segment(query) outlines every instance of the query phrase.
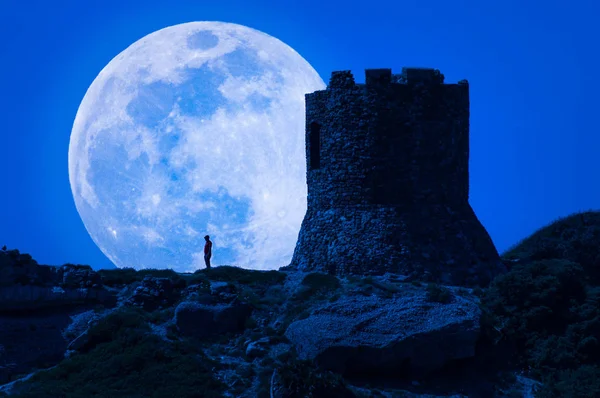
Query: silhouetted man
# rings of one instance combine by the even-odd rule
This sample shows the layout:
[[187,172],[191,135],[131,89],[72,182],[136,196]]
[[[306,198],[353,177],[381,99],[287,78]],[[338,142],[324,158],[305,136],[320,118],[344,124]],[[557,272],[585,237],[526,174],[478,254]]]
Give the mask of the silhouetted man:
[[206,242],[204,248],[204,258],[207,270],[211,268],[210,261],[212,253],[212,243],[208,234],[204,238]]

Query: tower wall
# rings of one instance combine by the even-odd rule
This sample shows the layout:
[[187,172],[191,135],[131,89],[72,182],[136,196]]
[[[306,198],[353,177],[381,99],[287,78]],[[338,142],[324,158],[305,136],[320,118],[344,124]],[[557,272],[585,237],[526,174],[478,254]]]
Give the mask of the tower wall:
[[[333,73],[329,89],[306,95],[306,120],[308,207],[362,205],[392,205],[401,206],[413,203],[460,203],[468,200],[469,182],[468,166],[469,150],[469,96],[467,83],[443,84],[440,75],[433,70],[423,70],[421,76],[399,75],[394,80],[403,79],[403,83],[392,82],[391,69],[366,70],[366,85],[356,85],[349,71]],[[312,167],[311,160],[314,155],[315,133],[320,135],[319,168]]]
[[504,269],[492,241],[469,205],[469,86],[465,80],[455,84],[443,84],[444,77],[436,69],[404,68],[401,74],[393,75],[390,69],[367,69],[365,84],[356,84],[350,71],[333,72],[327,89],[306,95],[306,145],[308,205],[291,265],[299,269],[323,271],[336,274],[381,274],[387,272],[409,274],[449,283],[468,284],[484,283]]

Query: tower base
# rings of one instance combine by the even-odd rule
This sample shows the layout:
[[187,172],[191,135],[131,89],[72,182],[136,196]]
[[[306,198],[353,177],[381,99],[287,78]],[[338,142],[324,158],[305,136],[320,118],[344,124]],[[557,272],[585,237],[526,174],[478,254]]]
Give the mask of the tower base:
[[487,285],[493,278],[506,270],[489,235],[472,210],[469,203],[457,206],[416,204],[411,207],[386,207],[380,206],[337,208],[331,208],[325,211],[314,211],[308,210],[303,221],[291,263],[289,268],[305,271],[320,271],[340,276],[355,275],[378,275],[393,273],[414,277],[418,279],[452,285],[465,286]]

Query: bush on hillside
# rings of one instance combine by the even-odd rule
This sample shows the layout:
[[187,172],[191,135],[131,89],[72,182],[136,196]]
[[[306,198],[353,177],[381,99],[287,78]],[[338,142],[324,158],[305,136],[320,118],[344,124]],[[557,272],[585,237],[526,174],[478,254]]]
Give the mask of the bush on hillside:
[[560,219],[540,229],[503,254],[504,259],[519,259],[532,260],[557,259],[569,260],[582,266],[585,271],[585,276],[595,285],[600,285],[600,212],[589,211],[574,214]]
[[[517,362],[522,368],[529,369],[532,376],[543,381],[546,385],[540,396],[588,396],[576,394],[581,389],[587,389],[592,392],[590,396],[600,396],[600,389],[589,375],[590,371],[587,365],[593,366],[600,361],[600,346],[597,339],[600,328],[600,288],[587,284],[583,267],[571,261],[560,259],[548,259],[517,265],[509,272],[496,278],[482,296],[482,306],[486,315],[488,334],[498,333],[515,348]],[[578,386],[573,385],[567,380],[578,380]]]
[[18,394],[10,395],[16,398],[62,397],[77,398],[97,397],[126,398],[155,398],[171,396],[182,397],[221,397],[225,386],[213,377],[213,368],[220,366],[205,356],[199,348],[180,342],[168,343],[152,333],[141,311],[133,309],[121,309],[104,318],[96,325],[90,329],[90,342],[87,346],[85,352],[66,359],[54,368],[36,374],[17,387]]
[[585,298],[585,287],[583,283],[583,269],[577,264],[563,260],[544,260],[517,266],[507,273],[496,278],[482,297],[482,303],[495,317],[496,324],[501,326],[502,331],[505,336],[517,344],[519,349],[523,349],[533,343],[532,339],[564,333],[568,325],[578,320],[578,315],[572,312],[572,306],[581,304]]
[[589,211],[574,214],[560,219],[542,228],[503,254],[505,260],[520,260],[513,263],[511,271],[496,278],[482,296],[482,306],[485,314],[483,325],[487,335],[493,335],[513,345],[516,353],[516,359],[521,366],[530,370],[530,374],[543,382],[543,386],[537,393],[537,397],[600,397],[600,266],[600,212]]
[[543,386],[536,393],[536,398],[554,398],[558,397],[565,398],[598,398],[600,390],[600,367],[586,365],[574,370],[562,370],[545,378]]

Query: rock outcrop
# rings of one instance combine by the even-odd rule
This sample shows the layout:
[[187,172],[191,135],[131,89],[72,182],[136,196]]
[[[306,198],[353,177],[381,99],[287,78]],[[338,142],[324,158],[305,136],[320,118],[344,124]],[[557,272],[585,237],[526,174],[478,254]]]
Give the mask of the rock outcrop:
[[142,281],[141,285],[137,287],[127,301],[127,304],[140,307],[147,311],[152,311],[158,308],[169,306],[174,304],[180,296],[175,289],[173,281],[168,278],[158,278],[150,276],[146,276]]
[[116,305],[116,296],[102,285],[100,275],[88,266],[67,264],[60,267],[40,265],[27,254],[21,254],[18,250],[0,251],[0,348],[0,381],[9,382],[17,375],[26,373],[34,368],[42,368],[54,365],[63,359],[65,352],[73,337],[65,333],[78,315],[95,305],[110,307]]
[[480,310],[476,302],[454,294],[450,303],[444,304],[428,301],[425,289],[412,287],[392,300],[374,296],[364,297],[344,297],[333,303],[327,303],[315,309],[307,318],[293,322],[284,334],[295,346],[301,359],[315,360],[323,368],[345,374],[355,375],[374,374],[406,377],[410,374],[414,377],[420,377],[440,368],[454,360],[473,357],[479,332]]
[[[92,270],[82,266],[46,267],[20,255],[4,273],[21,278],[21,282],[0,288],[18,292],[4,305],[10,310],[0,315],[0,385],[0,391],[14,393],[33,384],[12,382],[35,370],[61,367],[61,361],[86,355],[91,365],[106,352],[99,346],[117,347],[123,358],[136,362],[142,368],[148,360],[153,372],[173,359],[172,355],[183,355],[186,361],[200,356],[216,365],[202,376],[224,383],[227,396],[250,398],[270,393],[272,397],[309,396],[318,397],[352,397],[373,394],[372,382],[380,387],[380,396],[440,397],[449,392],[464,392],[482,397],[493,396],[494,385],[485,372],[480,372],[476,346],[479,335],[479,300],[470,289],[427,285],[402,275],[390,274],[379,276],[341,278],[322,273],[241,270],[230,267],[192,274],[157,277],[154,271],[132,275],[127,284],[118,288],[105,288]],[[72,306],[75,302],[98,303],[85,295],[73,296],[77,292],[119,291],[116,306],[101,305],[91,311],[89,306]],[[63,299],[37,294],[53,304],[49,306],[32,305],[40,301],[24,293],[36,290],[65,295]],[[64,381],[76,388],[95,371],[89,369]],[[102,374],[96,374],[97,383],[107,382]],[[20,315],[14,309],[31,308]],[[102,274],[104,280],[113,280],[114,276]]]
[[70,306],[93,304],[114,305],[116,301],[116,297],[101,285],[101,277],[87,265],[78,265],[66,264],[60,267],[40,265],[27,254],[21,254],[17,249],[8,251],[0,251],[0,313],[45,310],[51,308],[64,308]]

